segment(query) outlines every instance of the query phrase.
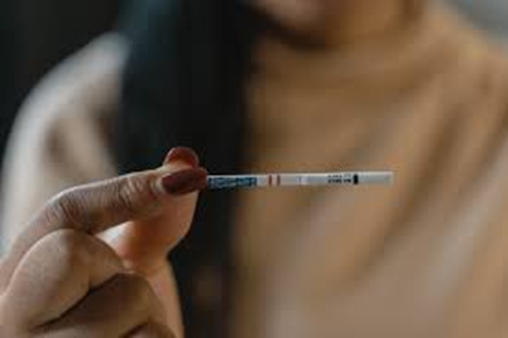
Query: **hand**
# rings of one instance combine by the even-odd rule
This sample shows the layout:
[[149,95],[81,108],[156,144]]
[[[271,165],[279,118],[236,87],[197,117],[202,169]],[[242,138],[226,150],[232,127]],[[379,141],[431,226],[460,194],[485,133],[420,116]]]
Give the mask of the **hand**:
[[178,147],[168,155],[164,166],[158,169],[133,174],[65,191],[50,201],[33,219],[27,229],[16,241],[0,265],[0,337],[102,338],[119,337],[174,337],[182,335],[176,293],[165,259],[166,255],[189,230],[197,197],[195,192],[206,185],[206,171],[198,166],[197,157],[188,150]]

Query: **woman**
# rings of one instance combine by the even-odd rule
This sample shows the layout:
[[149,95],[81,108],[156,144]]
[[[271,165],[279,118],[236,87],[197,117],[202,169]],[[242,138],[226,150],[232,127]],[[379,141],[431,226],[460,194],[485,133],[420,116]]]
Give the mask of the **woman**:
[[[286,171],[324,171],[336,169],[390,169],[396,171],[396,183],[390,188],[249,191],[232,194],[203,194],[193,230],[173,256],[189,336],[221,336],[228,330],[232,337],[455,337],[502,336],[506,334],[502,320],[506,248],[504,237],[506,182],[503,174],[507,166],[506,131],[508,65],[503,52],[438,2],[401,0],[366,1],[307,1],[259,0],[250,2],[210,3],[173,2],[164,10],[154,5],[156,17],[134,43],[125,69],[120,115],[116,118],[117,142],[115,150],[105,142],[105,148],[123,172],[153,167],[167,147],[185,143],[197,150],[209,172]],[[73,147],[91,145],[76,140],[73,134],[46,140],[66,145],[60,153],[43,151],[44,159],[67,160],[59,169],[75,175],[78,162],[96,168]],[[62,182],[62,177],[37,166],[34,175],[23,175],[19,164],[10,171],[27,178],[28,189],[8,189],[6,197],[18,191],[18,201],[29,199],[41,204],[50,189],[39,189],[42,174]],[[134,253],[116,252],[122,257],[137,256],[140,240],[137,236],[120,235],[122,248],[131,248]],[[29,208],[19,203],[5,206],[15,220],[4,224],[19,224]],[[11,151],[26,166],[31,157]],[[72,104],[65,120],[71,124]]]

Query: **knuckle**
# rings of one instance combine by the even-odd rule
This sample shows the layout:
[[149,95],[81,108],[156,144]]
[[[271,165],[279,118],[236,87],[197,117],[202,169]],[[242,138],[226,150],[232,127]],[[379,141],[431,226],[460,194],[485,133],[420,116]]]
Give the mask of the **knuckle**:
[[66,229],[58,230],[49,235],[48,234],[47,245],[51,246],[54,250],[58,250],[59,260],[67,265],[78,268],[88,265],[90,261],[90,251],[88,248],[89,242],[86,235],[80,233],[74,230]]
[[116,195],[122,208],[128,212],[133,213],[137,212],[145,203],[156,199],[155,192],[151,189],[150,180],[145,177],[140,177],[132,175],[133,176],[128,176],[120,183],[116,185]]
[[84,205],[83,200],[82,193],[77,189],[73,189],[62,192],[54,197],[49,203],[49,214],[50,218],[54,219],[75,225],[79,225]]

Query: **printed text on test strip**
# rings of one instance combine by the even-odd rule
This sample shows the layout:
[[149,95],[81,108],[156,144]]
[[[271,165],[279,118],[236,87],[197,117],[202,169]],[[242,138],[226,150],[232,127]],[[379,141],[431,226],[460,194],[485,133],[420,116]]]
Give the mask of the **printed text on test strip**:
[[221,189],[244,188],[267,187],[290,186],[316,186],[339,185],[385,184],[392,184],[395,173],[388,171],[365,171],[361,172],[343,172],[321,173],[298,173],[276,174],[259,174],[237,175],[208,175],[207,184],[208,189]]

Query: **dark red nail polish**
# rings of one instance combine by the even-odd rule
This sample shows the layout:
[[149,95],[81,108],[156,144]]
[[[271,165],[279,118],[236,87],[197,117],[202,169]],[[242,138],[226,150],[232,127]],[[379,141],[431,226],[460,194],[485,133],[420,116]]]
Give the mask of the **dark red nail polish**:
[[197,167],[199,164],[199,158],[197,154],[191,149],[186,147],[176,147],[172,149],[167,155],[165,159],[164,164],[168,164],[169,162],[180,161],[184,162],[188,164],[193,167]]
[[207,180],[208,172],[203,168],[193,168],[176,172],[167,176],[162,179],[162,184],[165,190],[168,194],[175,195],[183,195],[192,192],[200,190],[205,188],[207,184]]

